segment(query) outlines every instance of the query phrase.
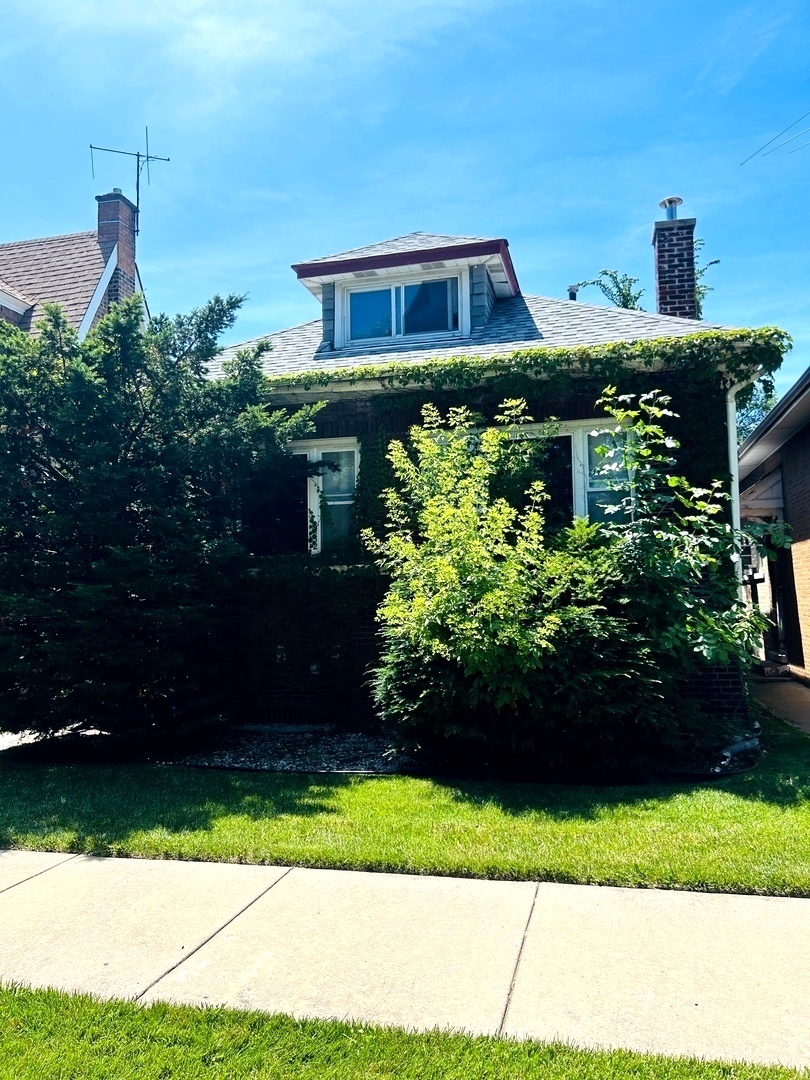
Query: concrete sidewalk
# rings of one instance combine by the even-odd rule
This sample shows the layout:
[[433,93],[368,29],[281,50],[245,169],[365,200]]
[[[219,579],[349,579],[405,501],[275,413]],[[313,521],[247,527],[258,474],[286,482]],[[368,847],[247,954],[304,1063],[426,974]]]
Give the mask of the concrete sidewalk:
[[787,721],[807,734],[810,734],[810,688],[797,680],[781,679],[760,679],[751,682],[751,694],[764,707]]
[[3,851],[0,855],[0,980],[89,992],[101,996],[223,1005],[303,1016],[357,1020],[421,1029],[439,1026],[472,1032],[567,1040],[586,1047],[612,1046],[656,1053],[810,1066],[810,900],[477,880]]

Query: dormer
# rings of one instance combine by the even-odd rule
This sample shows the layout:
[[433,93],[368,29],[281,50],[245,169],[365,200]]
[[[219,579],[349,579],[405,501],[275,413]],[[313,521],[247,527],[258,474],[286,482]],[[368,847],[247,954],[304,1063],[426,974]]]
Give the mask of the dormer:
[[472,329],[486,324],[496,299],[517,296],[519,289],[506,240],[416,233],[292,266],[301,282],[322,302],[324,346],[336,348],[390,345],[434,341],[445,343],[469,337]]

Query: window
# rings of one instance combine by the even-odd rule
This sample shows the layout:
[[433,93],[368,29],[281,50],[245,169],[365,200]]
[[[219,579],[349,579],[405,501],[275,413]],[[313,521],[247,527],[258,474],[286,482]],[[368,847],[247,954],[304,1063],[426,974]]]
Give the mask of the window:
[[469,272],[465,269],[452,276],[428,273],[418,277],[401,279],[390,284],[338,286],[336,341],[338,346],[350,341],[373,341],[383,339],[402,339],[441,334],[469,334]]
[[291,448],[292,455],[306,464],[307,477],[301,479],[306,485],[306,499],[307,523],[301,522],[301,529],[306,528],[309,538],[308,547],[313,554],[333,549],[349,538],[351,531],[359,461],[359,449],[356,439],[324,439],[294,443]]
[[[610,515],[605,511],[606,506],[619,504],[626,492],[615,484],[627,484],[627,472],[619,468],[610,475],[603,472],[606,460],[596,449],[601,446],[615,446],[617,436],[600,430],[606,421],[594,420],[579,421],[564,421],[557,424],[554,437],[550,439],[545,481],[549,500],[546,509],[547,520],[556,524],[565,516],[587,517],[592,521],[605,521]],[[529,424],[524,429],[528,435],[540,434],[541,425]]]

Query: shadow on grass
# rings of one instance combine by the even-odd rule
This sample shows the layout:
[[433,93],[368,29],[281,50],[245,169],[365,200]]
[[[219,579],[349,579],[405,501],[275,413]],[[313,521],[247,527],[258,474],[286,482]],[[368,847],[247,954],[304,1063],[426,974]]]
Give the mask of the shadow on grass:
[[[723,791],[741,799],[768,803],[787,809],[804,802],[810,804],[810,740],[776,719],[766,724],[765,739],[770,752],[761,765],[750,772],[719,781],[589,786],[435,778],[373,777],[257,772],[147,764],[76,764],[26,763],[8,752],[0,753],[0,848],[22,844],[101,854],[127,850],[134,834],[163,829],[171,838],[169,848],[186,834],[212,832],[217,819],[240,816],[254,822],[325,815],[353,816],[352,804],[343,800],[343,789],[378,785],[381,809],[387,814],[385,785],[413,784],[413,816],[430,815],[430,788],[468,806],[494,806],[511,817],[539,813],[558,821],[593,820],[623,807],[664,805],[677,797],[704,791]],[[373,805],[368,804],[364,812],[374,814]]]
[[810,804],[810,738],[783,721],[768,714],[762,718],[765,754],[758,765],[749,771],[722,778],[657,780],[649,783],[593,784],[570,784],[480,781],[469,781],[462,779],[439,779],[435,780],[458,800],[476,805],[495,805],[505,813],[519,816],[539,811],[557,820],[593,819],[617,808],[645,803],[662,803],[679,796],[705,791],[726,792],[742,799],[775,805],[786,809],[804,803]]
[[311,776],[186,768],[167,765],[49,765],[10,763],[0,753],[0,848],[13,846],[26,836],[31,842],[70,833],[69,850],[102,853],[125,847],[135,833],[162,829],[175,836],[212,830],[215,820],[235,815],[258,821],[288,816],[299,818],[336,812],[337,789],[349,782],[347,778],[331,776],[321,784]]

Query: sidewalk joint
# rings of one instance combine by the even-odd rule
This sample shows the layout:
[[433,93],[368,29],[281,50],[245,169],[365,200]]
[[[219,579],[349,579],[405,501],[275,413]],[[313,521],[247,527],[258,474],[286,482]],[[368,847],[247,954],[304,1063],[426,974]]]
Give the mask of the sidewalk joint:
[[[67,854],[65,858],[41,870],[35,872],[22,879],[0,889],[0,894],[10,890],[24,883],[44,874],[80,857],[82,853],[75,853],[73,854]],[[9,850],[24,850],[22,849],[6,849]]]
[[217,928],[206,938],[148,984],[144,989],[134,996],[133,1001],[137,1002],[150,990],[189,959],[232,923],[289,875],[293,867],[286,868],[281,875]]
[[540,883],[537,881],[529,913],[525,924],[521,941],[518,951],[502,1016],[497,1032],[497,1038],[502,1036],[512,999],[519,967],[522,957],[530,924],[533,916],[539,891]]

